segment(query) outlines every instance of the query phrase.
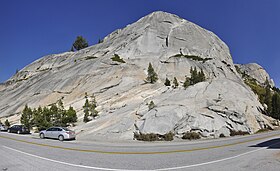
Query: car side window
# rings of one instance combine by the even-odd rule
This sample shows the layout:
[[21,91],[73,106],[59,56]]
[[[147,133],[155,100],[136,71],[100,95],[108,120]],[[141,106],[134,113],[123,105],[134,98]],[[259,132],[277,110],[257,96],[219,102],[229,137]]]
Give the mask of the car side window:
[[58,131],[58,128],[54,128],[53,131]]
[[45,131],[53,131],[54,128],[50,128]]
[[62,131],[62,129],[60,128],[56,128],[59,130],[57,131]]

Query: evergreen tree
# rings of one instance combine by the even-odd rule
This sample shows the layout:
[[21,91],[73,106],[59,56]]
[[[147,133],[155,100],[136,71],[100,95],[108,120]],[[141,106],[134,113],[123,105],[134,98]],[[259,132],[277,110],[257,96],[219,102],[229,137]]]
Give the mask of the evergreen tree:
[[65,111],[63,103],[61,99],[57,102],[57,106],[56,104],[54,105],[52,110],[53,110],[56,112],[52,112],[54,120],[53,120],[54,122],[52,123],[56,126],[66,126],[63,123],[63,119],[65,115],[66,111]]
[[199,82],[198,74],[196,66],[191,73],[191,85],[193,85]]
[[[52,114],[50,110],[51,109],[49,109],[46,107],[45,106],[42,110],[41,121],[40,125],[37,126],[38,130],[40,131],[48,128],[52,126],[53,126],[53,122],[52,124],[51,119]],[[39,108],[38,111],[40,111]]]
[[167,77],[164,84],[166,85],[164,86],[170,86],[171,84],[169,79]]
[[77,117],[76,112],[72,106],[71,105],[67,111],[66,111],[64,116],[63,119],[63,125],[67,126],[67,124],[72,124],[76,122],[77,122]]
[[176,77],[174,77],[173,84],[173,88],[177,89],[175,88],[177,88],[179,84]]
[[89,118],[89,111],[90,105],[88,100],[87,97],[85,103],[83,107],[84,111],[84,116],[83,120],[85,123],[89,121],[90,121]]
[[104,40],[99,38],[98,43],[98,44],[103,43]]
[[205,81],[205,75],[202,69],[198,74],[198,82],[202,82]]
[[204,70],[202,70],[198,72],[196,66],[193,70],[192,66],[190,70],[191,76],[190,81],[190,85],[193,85],[197,83],[202,82],[206,80],[205,75],[203,71]]
[[147,81],[148,82],[153,84],[154,83],[158,80],[158,76],[154,70],[154,68],[153,68],[151,63],[149,63],[148,70],[148,75],[146,79]]
[[58,116],[57,112],[58,114],[58,108],[56,104],[52,104],[50,108],[50,123],[51,121],[52,125],[56,125],[57,127],[57,125],[58,121],[57,123]]
[[276,119],[280,119],[280,95],[278,93],[274,93],[274,95],[272,97],[272,107],[271,116]]
[[94,119],[98,114],[98,111],[96,110],[97,104],[96,100],[94,95],[93,94],[92,99],[90,103],[89,109],[90,113],[90,117],[91,115]]
[[10,121],[9,123],[8,119],[6,119],[5,124],[5,126],[10,127]]
[[185,89],[191,85],[191,79],[188,77],[186,77],[185,81],[183,85],[183,86]]
[[149,105],[148,106],[149,111],[156,107],[156,106],[153,101],[150,101]]
[[31,108],[28,107],[28,105],[25,105],[25,107],[22,113],[22,115],[20,119],[21,123],[26,126],[26,127],[30,129],[31,127],[32,119],[31,121],[32,117],[32,112]]
[[77,51],[85,48],[88,47],[88,43],[85,38],[84,38],[81,36],[77,36],[76,40],[75,41],[72,46],[74,51],[74,48],[76,51],[77,49]]
[[42,124],[44,119],[43,114],[43,110],[39,105],[38,109],[33,109],[32,114],[33,112],[32,125],[33,126],[40,127]]

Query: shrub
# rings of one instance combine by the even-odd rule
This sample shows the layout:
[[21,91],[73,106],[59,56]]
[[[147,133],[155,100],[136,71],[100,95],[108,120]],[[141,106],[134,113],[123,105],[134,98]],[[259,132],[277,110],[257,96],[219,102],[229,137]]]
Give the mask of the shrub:
[[196,61],[202,61],[204,63],[209,60],[212,60],[212,58],[202,58],[198,56],[192,55],[177,54],[172,57],[183,57]]
[[174,138],[173,139],[174,135],[172,132],[170,132],[165,134],[162,136],[162,137],[164,141],[172,141]]
[[185,132],[182,138],[182,139],[186,139],[193,140],[200,139],[200,137],[199,133],[193,132],[186,132],[186,134]]
[[143,141],[172,141],[173,139],[174,134],[171,132],[167,133],[163,135],[156,134],[152,133],[145,134],[141,133],[136,133],[135,131],[134,136],[134,137],[136,140]]
[[113,61],[121,63],[127,63],[121,58],[120,57],[120,56],[116,54],[113,54],[115,55],[111,58],[112,60]]
[[230,132],[230,136],[244,135],[248,135],[249,133],[248,132],[239,130],[240,131],[231,130]]
[[98,57],[92,56],[87,56],[85,59],[85,60],[96,59]]
[[140,141],[158,141],[159,140],[159,136],[158,135],[153,133],[145,134],[140,133],[138,134],[139,133],[134,133],[134,138]]
[[263,128],[259,130],[255,133],[261,133],[270,131],[271,130],[267,128]]
[[218,136],[221,138],[227,137],[222,133]]

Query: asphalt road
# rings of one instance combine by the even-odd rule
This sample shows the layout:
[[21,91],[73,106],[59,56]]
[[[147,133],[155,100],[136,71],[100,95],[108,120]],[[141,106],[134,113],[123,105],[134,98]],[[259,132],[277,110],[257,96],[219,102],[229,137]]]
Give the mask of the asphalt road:
[[280,164],[280,131],[274,131],[265,133],[245,136],[225,138],[213,140],[187,141],[179,142],[163,142],[145,143],[141,142],[125,143],[110,143],[75,141],[69,141],[59,142],[58,140],[44,139],[39,139],[39,137],[32,135],[23,135],[11,134],[4,132],[0,132],[0,170],[15,171],[67,171],[72,170],[76,171],[97,170],[109,170],[113,171],[128,170],[186,170],[217,171],[221,170],[234,171],[252,170],[267,171],[272,171],[279,170]]

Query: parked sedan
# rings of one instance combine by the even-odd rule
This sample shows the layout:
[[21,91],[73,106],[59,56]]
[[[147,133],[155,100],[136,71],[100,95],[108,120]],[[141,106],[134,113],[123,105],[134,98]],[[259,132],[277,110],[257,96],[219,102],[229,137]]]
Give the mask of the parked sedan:
[[76,137],[75,132],[67,128],[63,127],[51,127],[46,130],[40,131],[39,136],[40,134],[40,138],[52,138],[57,139],[61,141],[68,139],[75,139]]
[[23,125],[14,125],[6,130],[10,133],[25,134],[29,134],[30,132],[30,130],[26,127]]
[[2,124],[0,124],[0,131],[7,131],[8,129],[8,127]]

